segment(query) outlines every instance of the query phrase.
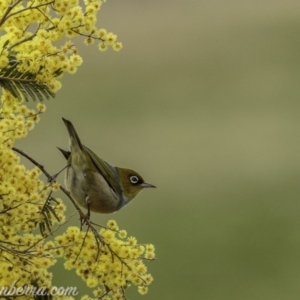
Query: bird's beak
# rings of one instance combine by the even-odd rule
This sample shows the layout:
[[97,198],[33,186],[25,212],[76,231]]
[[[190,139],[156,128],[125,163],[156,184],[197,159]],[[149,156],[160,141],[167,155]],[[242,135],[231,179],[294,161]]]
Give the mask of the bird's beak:
[[148,183],[143,183],[139,185],[142,186],[144,188],[155,188],[157,187],[153,185]]

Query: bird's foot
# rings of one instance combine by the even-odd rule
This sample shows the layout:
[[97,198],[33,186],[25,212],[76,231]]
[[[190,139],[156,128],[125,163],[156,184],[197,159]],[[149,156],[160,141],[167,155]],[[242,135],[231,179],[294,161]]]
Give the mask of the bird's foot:
[[87,213],[84,217],[82,216],[80,217],[81,225],[81,229],[82,231],[82,227],[85,225],[89,225],[88,224],[90,220],[90,205],[89,198],[87,195],[86,199],[87,207]]

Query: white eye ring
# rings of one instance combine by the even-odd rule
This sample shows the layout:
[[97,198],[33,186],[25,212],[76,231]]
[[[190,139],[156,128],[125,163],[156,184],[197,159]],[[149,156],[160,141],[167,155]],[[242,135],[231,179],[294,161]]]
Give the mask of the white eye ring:
[[130,176],[130,180],[132,184],[137,184],[139,182],[139,178],[136,176]]

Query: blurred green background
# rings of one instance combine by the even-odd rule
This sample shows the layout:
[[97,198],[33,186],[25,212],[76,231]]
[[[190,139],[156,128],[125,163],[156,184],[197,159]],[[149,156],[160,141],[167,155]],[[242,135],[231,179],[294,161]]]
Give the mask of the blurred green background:
[[[300,2],[291,0],[213,1],[190,0],[182,1],[141,1],[135,0],[117,1],[109,0],[99,14],[99,26],[115,32],[125,48],[119,53],[111,51],[101,54],[95,46],[80,46],[85,63],[74,76],[64,76],[62,89],[55,99],[47,102],[47,110],[39,124],[26,140],[18,142],[18,146],[33,156],[53,173],[64,165],[64,159],[54,146],[67,147],[67,132],[60,117],[65,117],[73,122],[83,142],[102,157],[113,164],[138,170],[148,182],[157,185],[157,190],[145,190],[126,208],[112,215],[92,215],[93,220],[103,223],[112,218],[142,243],[154,243],[158,260],[147,265],[155,279],[146,296],[139,296],[133,287],[127,296],[131,299],[269,300],[292,300],[300,298],[300,141],[299,137],[300,87]],[[54,273],[56,285],[78,285],[81,293],[88,291],[74,273],[55,268]],[[79,224],[75,216],[72,223]],[[69,205],[70,213],[75,210]]]

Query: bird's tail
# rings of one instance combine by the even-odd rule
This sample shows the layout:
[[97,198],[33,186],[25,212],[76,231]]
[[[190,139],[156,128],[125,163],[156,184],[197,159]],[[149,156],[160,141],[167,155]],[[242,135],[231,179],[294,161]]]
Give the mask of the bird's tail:
[[[80,150],[83,150],[83,146],[72,123],[69,121],[63,118],[62,119],[64,122],[70,136],[71,148],[80,148]],[[66,155],[63,152],[64,156]]]
[[71,152],[69,151],[67,151],[58,147],[57,147],[61,152],[65,158],[67,160],[68,160],[70,155],[71,155]]

